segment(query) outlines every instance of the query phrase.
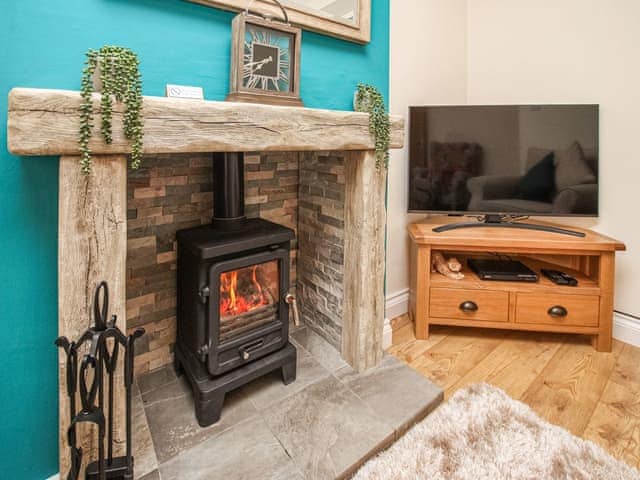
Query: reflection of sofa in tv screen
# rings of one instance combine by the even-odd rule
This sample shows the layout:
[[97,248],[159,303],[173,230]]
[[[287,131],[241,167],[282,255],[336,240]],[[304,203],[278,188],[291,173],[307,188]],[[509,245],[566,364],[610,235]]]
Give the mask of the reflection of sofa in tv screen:
[[461,211],[466,210],[471,196],[467,186],[468,180],[479,174],[482,158],[482,148],[476,143],[444,143],[432,141],[429,146],[430,153],[427,167],[422,166],[413,168],[411,172],[411,181],[410,210]]
[[467,209],[474,212],[492,212],[544,214],[597,214],[598,197],[597,174],[597,157],[595,152],[585,151],[576,142],[566,150],[553,151],[548,149],[532,148],[528,150],[525,175],[521,176],[487,175],[468,178],[467,187],[472,196]]

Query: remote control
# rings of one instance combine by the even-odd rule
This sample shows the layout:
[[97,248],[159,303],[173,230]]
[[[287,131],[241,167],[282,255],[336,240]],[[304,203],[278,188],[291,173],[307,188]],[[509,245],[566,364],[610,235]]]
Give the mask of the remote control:
[[558,285],[577,286],[578,282],[575,278],[563,272],[557,270],[547,269],[541,269],[542,274],[549,278],[553,282]]

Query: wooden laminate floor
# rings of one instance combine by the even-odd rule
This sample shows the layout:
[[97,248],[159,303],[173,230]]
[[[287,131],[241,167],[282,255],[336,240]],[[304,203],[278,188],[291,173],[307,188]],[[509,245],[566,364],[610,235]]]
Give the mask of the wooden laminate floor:
[[415,339],[413,324],[406,315],[393,320],[393,343],[388,352],[404,361],[445,390],[446,399],[458,389],[475,382],[485,382],[501,388],[512,397],[526,403],[543,418],[570,431],[577,436],[594,441],[614,456],[636,467],[640,467],[640,349],[614,340],[612,353],[595,352],[588,337],[532,332],[517,332],[442,326],[431,326],[429,340]]

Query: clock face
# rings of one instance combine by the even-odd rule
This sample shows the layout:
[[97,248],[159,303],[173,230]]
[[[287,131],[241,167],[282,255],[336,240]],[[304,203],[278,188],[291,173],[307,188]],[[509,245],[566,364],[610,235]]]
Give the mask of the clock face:
[[246,22],[245,32],[242,77],[242,84],[245,88],[276,92],[289,92],[293,90],[291,80],[291,73],[293,54],[294,36],[287,33],[251,24]]

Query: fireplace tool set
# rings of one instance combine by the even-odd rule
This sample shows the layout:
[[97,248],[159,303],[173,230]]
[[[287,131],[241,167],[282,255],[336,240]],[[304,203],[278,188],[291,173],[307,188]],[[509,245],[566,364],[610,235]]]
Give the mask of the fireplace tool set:
[[[92,462],[87,466],[85,480],[133,479],[132,432],[132,397],[134,350],[135,340],[144,334],[144,329],[137,329],[133,334],[126,336],[116,326],[117,315],[112,315],[108,321],[108,284],[103,281],[98,286],[94,295],[94,325],[86,330],[76,342],[70,341],[64,336],[58,337],[55,343],[58,347],[63,349],[66,355],[66,372],[67,394],[69,398],[70,424],[66,435],[70,450],[70,469],[66,480],[75,480],[79,478],[83,457],[83,450],[77,444],[77,426],[83,423],[95,425],[98,436],[98,460]],[[114,457],[114,378],[121,348],[124,359],[124,381],[126,396],[126,456]],[[78,351],[86,351],[83,357],[78,370]],[[76,399],[78,391],[81,405],[79,411],[76,411]],[[105,406],[105,375],[107,388],[107,401]],[[105,456],[105,435],[107,442]]]

